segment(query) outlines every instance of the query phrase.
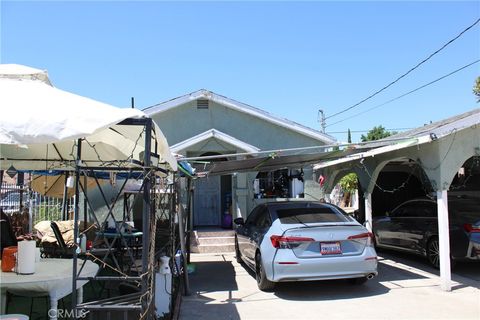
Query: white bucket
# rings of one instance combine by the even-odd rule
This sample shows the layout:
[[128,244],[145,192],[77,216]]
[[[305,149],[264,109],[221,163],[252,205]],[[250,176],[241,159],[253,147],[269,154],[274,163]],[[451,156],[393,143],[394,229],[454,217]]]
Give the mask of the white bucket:
[[33,274],[35,271],[36,241],[24,241],[26,240],[18,242],[17,265],[17,273],[22,274]]

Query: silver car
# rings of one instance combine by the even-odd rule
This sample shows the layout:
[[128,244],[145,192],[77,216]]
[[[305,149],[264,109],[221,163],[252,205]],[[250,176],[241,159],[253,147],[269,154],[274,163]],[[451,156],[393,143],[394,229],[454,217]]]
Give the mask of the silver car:
[[377,255],[373,246],[372,235],[366,228],[350,217],[342,210],[334,205],[310,201],[286,201],[284,202],[271,202],[259,205],[253,209],[245,222],[242,217],[234,220],[237,225],[235,239],[236,257],[238,262],[243,262],[256,273],[256,278],[259,289],[267,291],[273,290],[276,282],[291,281],[308,281],[334,279],[350,279],[351,283],[361,284],[377,275]]

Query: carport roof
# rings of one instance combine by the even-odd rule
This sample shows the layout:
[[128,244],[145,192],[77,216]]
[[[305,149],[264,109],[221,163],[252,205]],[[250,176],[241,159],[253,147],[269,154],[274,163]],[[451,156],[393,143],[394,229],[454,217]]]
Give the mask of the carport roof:
[[392,136],[396,138],[409,137],[418,137],[431,134],[435,134],[439,138],[450,134],[456,130],[460,130],[469,127],[480,124],[480,108],[478,108],[468,112],[455,116],[433,123],[420,127],[407,131]]
[[355,146],[357,152],[351,155],[347,155],[339,159],[320,163],[314,166],[314,170],[333,166],[338,164],[356,160],[381,154],[405,148],[430,142],[447,136],[461,130],[480,124],[480,107],[471,111],[443,120],[420,127],[394,135],[387,138],[369,142],[361,146]]
[[[209,175],[217,175],[230,174],[236,172],[267,171],[275,170],[283,168],[292,168],[310,164],[315,164],[314,169],[329,167],[339,164],[393,151],[430,142],[466,128],[480,124],[480,108],[443,120],[411,130],[397,134],[387,138],[375,141],[355,144],[349,144],[345,149],[330,151],[312,153],[308,154],[284,155],[273,153],[265,157],[258,157],[242,160],[234,160],[214,163],[209,171]],[[326,148],[329,146],[322,146]]]
[[356,152],[353,149],[341,151],[341,150],[319,153],[313,154],[291,155],[280,156],[274,153],[273,153],[266,157],[260,157],[241,160],[234,160],[214,163],[212,167],[209,171],[209,175],[221,175],[230,174],[236,172],[268,171],[270,171],[285,168],[298,168],[299,166],[316,163],[320,161],[335,159],[337,159]]

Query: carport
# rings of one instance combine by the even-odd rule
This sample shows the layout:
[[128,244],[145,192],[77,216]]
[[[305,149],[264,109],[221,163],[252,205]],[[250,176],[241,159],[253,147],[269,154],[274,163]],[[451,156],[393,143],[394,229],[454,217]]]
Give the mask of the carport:
[[[415,165],[423,170],[417,173],[419,180],[429,184],[436,195],[438,212],[438,220],[440,255],[440,272],[441,288],[446,291],[451,291],[450,246],[448,212],[448,192],[455,176],[469,158],[478,159],[480,155],[480,108],[445,120],[434,123],[361,146],[357,147],[358,152],[341,158],[320,163],[314,166],[314,170],[320,175],[324,177],[324,189],[327,196],[345,174],[353,172],[357,174],[365,203],[365,219],[367,227],[371,232],[372,224],[372,193],[377,183],[379,175],[386,166],[393,163],[400,167],[407,168]],[[473,162],[478,164],[478,160]]]
[[[371,142],[344,145],[343,151],[334,145],[312,148],[301,148],[282,150],[273,150],[255,153],[258,157],[214,163],[209,169],[208,175],[232,174],[236,172],[266,171],[314,164],[314,168],[318,181],[322,187],[327,199],[335,186],[344,175],[352,172],[356,173],[359,180],[360,191],[364,198],[366,226],[372,231],[372,193],[377,184],[380,173],[389,165],[395,164],[396,168],[410,173],[407,178],[396,190],[403,188],[411,177],[415,176],[424,185],[428,185],[437,198],[439,234],[439,244],[441,288],[446,291],[451,291],[451,277],[450,258],[450,248],[448,212],[448,193],[453,179],[468,159],[472,159],[475,165],[480,165],[480,108],[468,112],[383,139]],[[409,169],[414,166],[417,170]],[[238,156],[237,153],[229,156]],[[261,157],[260,154],[269,154]],[[392,192],[390,189],[383,192]],[[309,151],[309,154],[301,154]]]

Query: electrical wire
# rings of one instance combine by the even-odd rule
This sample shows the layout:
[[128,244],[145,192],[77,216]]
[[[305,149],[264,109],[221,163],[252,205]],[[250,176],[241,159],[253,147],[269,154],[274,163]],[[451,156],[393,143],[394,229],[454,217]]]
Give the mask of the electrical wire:
[[371,99],[372,98],[385,90],[396,83],[419,67],[448,46],[477,24],[480,22],[480,17],[472,24],[461,32],[455,37],[446,43],[440,48],[431,54],[426,58],[417,64],[409,70],[400,76],[390,83],[374,93],[358,102],[353,105],[325,118],[325,120],[333,117],[348,111]]
[[[387,128],[384,130],[389,131],[403,131],[407,130],[416,129],[414,128]],[[363,133],[368,132],[371,130],[350,130],[351,133]],[[333,134],[348,133],[348,131],[337,131],[333,132],[327,132],[327,134]]]
[[472,62],[441,77],[427,83],[421,86],[407,92],[401,95],[387,101],[383,103],[373,107],[366,110],[340,120],[326,126],[327,127],[329,127],[342,122],[358,116],[378,108],[395,101],[422,89],[433,84],[450,76],[454,74],[479,62],[480,62],[480,59],[477,60]]

